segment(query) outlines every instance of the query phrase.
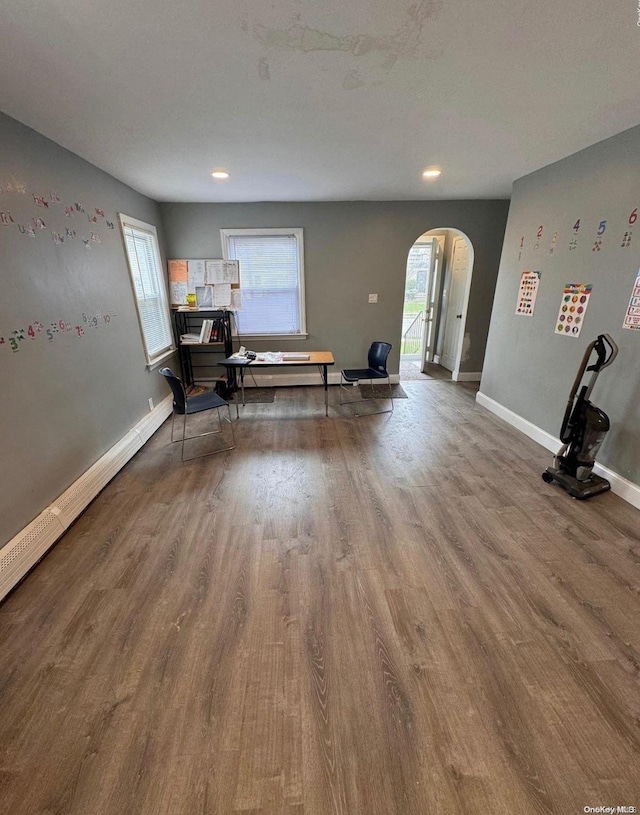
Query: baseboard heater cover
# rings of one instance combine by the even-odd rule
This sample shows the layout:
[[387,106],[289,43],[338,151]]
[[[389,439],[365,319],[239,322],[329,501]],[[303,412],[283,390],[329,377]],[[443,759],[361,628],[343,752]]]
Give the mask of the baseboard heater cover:
[[0,550],[0,601],[18,583],[69,527],[88,505],[155,432],[172,412],[172,398],[170,395],[159,404],[53,502]]

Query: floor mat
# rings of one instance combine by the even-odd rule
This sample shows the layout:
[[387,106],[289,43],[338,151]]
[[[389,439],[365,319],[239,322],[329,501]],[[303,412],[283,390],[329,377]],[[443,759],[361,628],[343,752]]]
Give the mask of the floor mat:
[[[362,399],[378,398],[382,399],[389,398],[389,389],[387,385],[360,385],[359,388]],[[399,398],[409,398],[400,384],[392,384],[391,387],[392,394],[394,399]]]
[[[276,392],[276,387],[258,388],[245,388],[244,396],[245,404],[266,403],[274,403]],[[234,396],[234,400],[236,399],[242,404],[242,394],[238,390]]]

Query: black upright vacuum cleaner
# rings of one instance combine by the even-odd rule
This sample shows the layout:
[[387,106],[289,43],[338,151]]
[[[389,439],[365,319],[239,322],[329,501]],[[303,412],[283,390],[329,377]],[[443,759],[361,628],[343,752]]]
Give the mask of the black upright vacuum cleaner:
[[[610,489],[610,482],[592,472],[596,457],[606,434],[610,428],[609,417],[588,400],[601,371],[613,363],[619,348],[609,334],[600,334],[586,349],[569,397],[562,425],[560,437],[563,445],[555,457],[553,467],[549,467],[541,476],[546,483],[555,482],[576,499],[583,500]],[[581,386],[585,372],[591,372],[590,380]],[[596,354],[596,361],[588,365],[594,350]]]

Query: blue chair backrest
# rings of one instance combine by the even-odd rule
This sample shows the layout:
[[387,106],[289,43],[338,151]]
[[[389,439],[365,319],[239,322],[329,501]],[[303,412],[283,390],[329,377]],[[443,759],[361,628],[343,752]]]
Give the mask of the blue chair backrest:
[[186,408],[186,396],[184,387],[182,382],[169,368],[165,367],[158,372],[165,377],[172,390],[173,394],[174,410],[178,413],[183,414]]
[[384,342],[376,341],[371,344],[368,355],[368,366],[373,369],[387,376],[386,362],[389,354],[392,348],[391,344]]

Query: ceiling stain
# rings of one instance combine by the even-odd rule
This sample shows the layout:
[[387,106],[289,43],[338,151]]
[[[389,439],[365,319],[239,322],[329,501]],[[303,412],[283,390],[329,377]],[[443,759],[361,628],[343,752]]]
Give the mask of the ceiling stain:
[[357,70],[353,70],[348,72],[344,78],[342,85],[343,89],[348,90],[353,90],[360,87],[364,86],[366,83],[362,78],[360,74]]
[[267,58],[264,57],[259,60],[258,67],[258,73],[261,80],[266,81],[270,80],[270,67]]
[[[341,36],[304,25],[299,14],[294,19],[292,25],[287,28],[273,28],[259,24],[251,25],[251,31],[254,37],[266,47],[292,50],[307,54],[314,52],[343,52],[358,58],[369,55],[381,55],[384,59],[381,67],[389,72],[400,58],[408,58],[417,56],[422,40],[424,26],[430,18],[434,17],[440,5],[440,0],[420,0],[407,7],[402,21],[395,31],[384,37],[374,36],[364,33],[357,33]],[[356,71],[350,71],[343,80],[343,88],[348,90],[368,84]]]

